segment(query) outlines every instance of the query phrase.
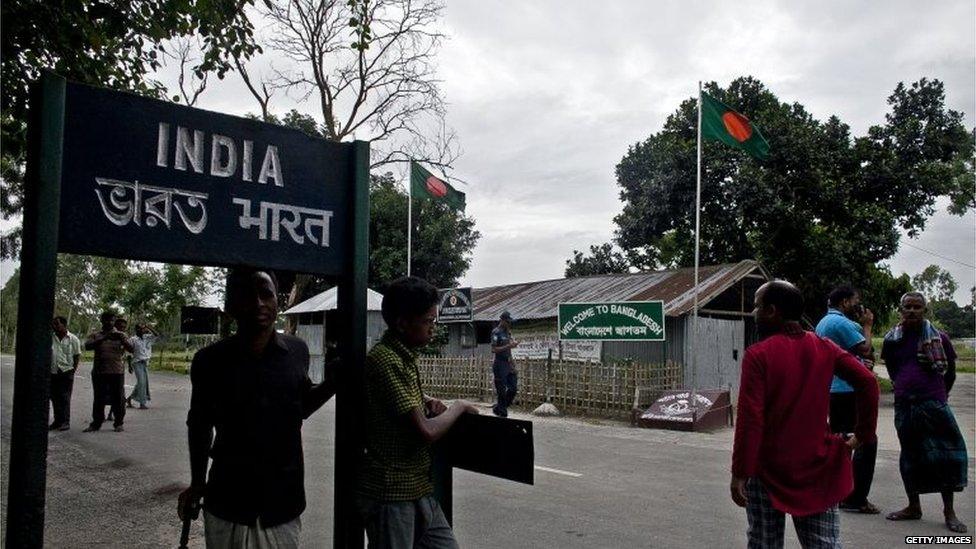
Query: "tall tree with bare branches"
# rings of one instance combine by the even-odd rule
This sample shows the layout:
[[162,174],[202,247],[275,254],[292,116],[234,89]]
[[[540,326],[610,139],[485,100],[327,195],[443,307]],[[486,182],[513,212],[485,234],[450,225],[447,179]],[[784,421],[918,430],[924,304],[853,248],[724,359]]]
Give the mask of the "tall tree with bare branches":
[[261,6],[260,14],[269,24],[262,42],[265,53],[286,62],[256,79],[242,63],[238,68],[246,85],[261,107],[263,116],[270,115],[269,104],[275,91],[283,91],[302,100],[312,100],[318,106],[322,136],[335,141],[362,139],[373,141],[372,168],[416,159],[441,168],[450,168],[459,153],[456,135],[445,123],[445,103],[439,87],[434,60],[444,35],[436,28],[445,8],[440,0],[277,0]]

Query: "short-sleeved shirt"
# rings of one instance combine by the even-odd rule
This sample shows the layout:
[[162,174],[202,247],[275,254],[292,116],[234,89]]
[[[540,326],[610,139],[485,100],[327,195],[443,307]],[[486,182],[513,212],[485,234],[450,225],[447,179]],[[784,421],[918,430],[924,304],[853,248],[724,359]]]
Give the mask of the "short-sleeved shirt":
[[942,344],[949,367],[943,375],[923,367],[918,360],[918,351],[920,331],[911,332],[905,329],[900,342],[893,342],[886,339],[883,344],[881,355],[893,384],[896,399],[911,397],[921,399],[933,399],[943,402],[947,401],[947,386],[951,386],[955,378],[955,364],[957,356],[947,335],[940,332]]
[[68,332],[64,338],[59,338],[56,334],[52,334],[52,359],[51,372],[54,373],[70,371],[74,368],[74,357],[81,354],[81,344],[79,339],[73,334]]
[[288,522],[299,516],[305,508],[304,469],[301,429],[305,414],[304,402],[313,386],[308,376],[309,356],[307,345],[299,338],[283,334],[276,334],[258,357],[236,336],[221,340],[197,352],[192,361],[190,373],[192,389],[187,425],[192,429],[213,429],[214,437],[210,453],[211,461],[203,504],[208,512],[222,519],[240,524],[254,525],[258,518],[264,528]]
[[[850,352],[856,346],[865,341],[862,329],[858,324],[845,316],[840,310],[829,308],[827,313],[820,321],[816,327],[816,334],[832,341],[846,351]],[[838,393],[853,392],[853,388],[847,382],[834,375],[831,385],[830,393]]]
[[415,408],[424,406],[415,352],[402,343],[392,332],[388,331],[367,355],[365,374],[366,412],[366,451],[361,467],[359,493],[367,497],[382,501],[412,501],[429,495],[433,492],[430,448],[412,426],[406,416]]
[[133,346],[132,359],[134,362],[147,361],[151,358],[152,346],[156,339],[154,335],[148,333],[141,336],[133,336],[129,339],[129,343]]
[[[99,374],[123,374],[124,370],[123,357],[125,353],[125,349],[123,345],[124,334],[113,329],[112,332],[123,336],[118,338],[114,337],[107,338],[95,345],[92,373]],[[88,337],[88,341],[91,341],[101,333],[95,332]]]
[[[511,333],[507,330],[499,326],[493,329],[491,333],[491,346],[498,347],[508,345],[512,341]],[[496,367],[503,366],[507,367],[511,365],[512,359],[511,348],[494,354],[494,364]]]

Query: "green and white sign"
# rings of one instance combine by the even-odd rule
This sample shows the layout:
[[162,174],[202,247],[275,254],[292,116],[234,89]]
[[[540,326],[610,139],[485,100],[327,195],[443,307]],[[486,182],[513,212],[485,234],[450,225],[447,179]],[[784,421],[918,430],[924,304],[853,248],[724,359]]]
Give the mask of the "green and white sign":
[[559,340],[642,341],[665,341],[665,330],[663,301],[636,302],[628,301],[611,303],[560,303],[558,307]]

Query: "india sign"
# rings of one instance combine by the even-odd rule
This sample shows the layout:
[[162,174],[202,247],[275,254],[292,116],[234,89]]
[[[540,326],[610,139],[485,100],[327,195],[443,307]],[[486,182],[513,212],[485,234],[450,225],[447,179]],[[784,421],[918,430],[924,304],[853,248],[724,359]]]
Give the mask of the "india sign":
[[148,260],[230,266],[248,265],[322,274],[339,274],[346,264],[350,190],[354,180],[353,143],[331,143],[288,128],[69,82],[66,88],[59,244],[61,251]]
[[662,301],[632,302],[610,303],[560,303],[558,307],[559,340],[642,341],[665,341],[664,307]]

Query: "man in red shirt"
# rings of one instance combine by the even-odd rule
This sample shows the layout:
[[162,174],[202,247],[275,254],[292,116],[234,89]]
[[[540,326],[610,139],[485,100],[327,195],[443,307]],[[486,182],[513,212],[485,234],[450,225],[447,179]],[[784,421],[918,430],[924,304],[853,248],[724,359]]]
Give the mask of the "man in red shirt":
[[[747,509],[749,548],[783,547],[785,513],[792,515],[799,540],[803,547],[840,547],[837,505],[854,489],[850,451],[862,442],[875,442],[879,390],[875,378],[857,359],[828,340],[804,331],[799,324],[803,309],[803,299],[796,287],[785,281],[777,280],[765,284],[756,292],[754,313],[757,325],[764,339],[748,348],[743,360],[732,461],[731,497],[736,504]],[[830,432],[827,422],[831,379],[835,374],[853,386],[857,399],[857,424],[849,441]]]

